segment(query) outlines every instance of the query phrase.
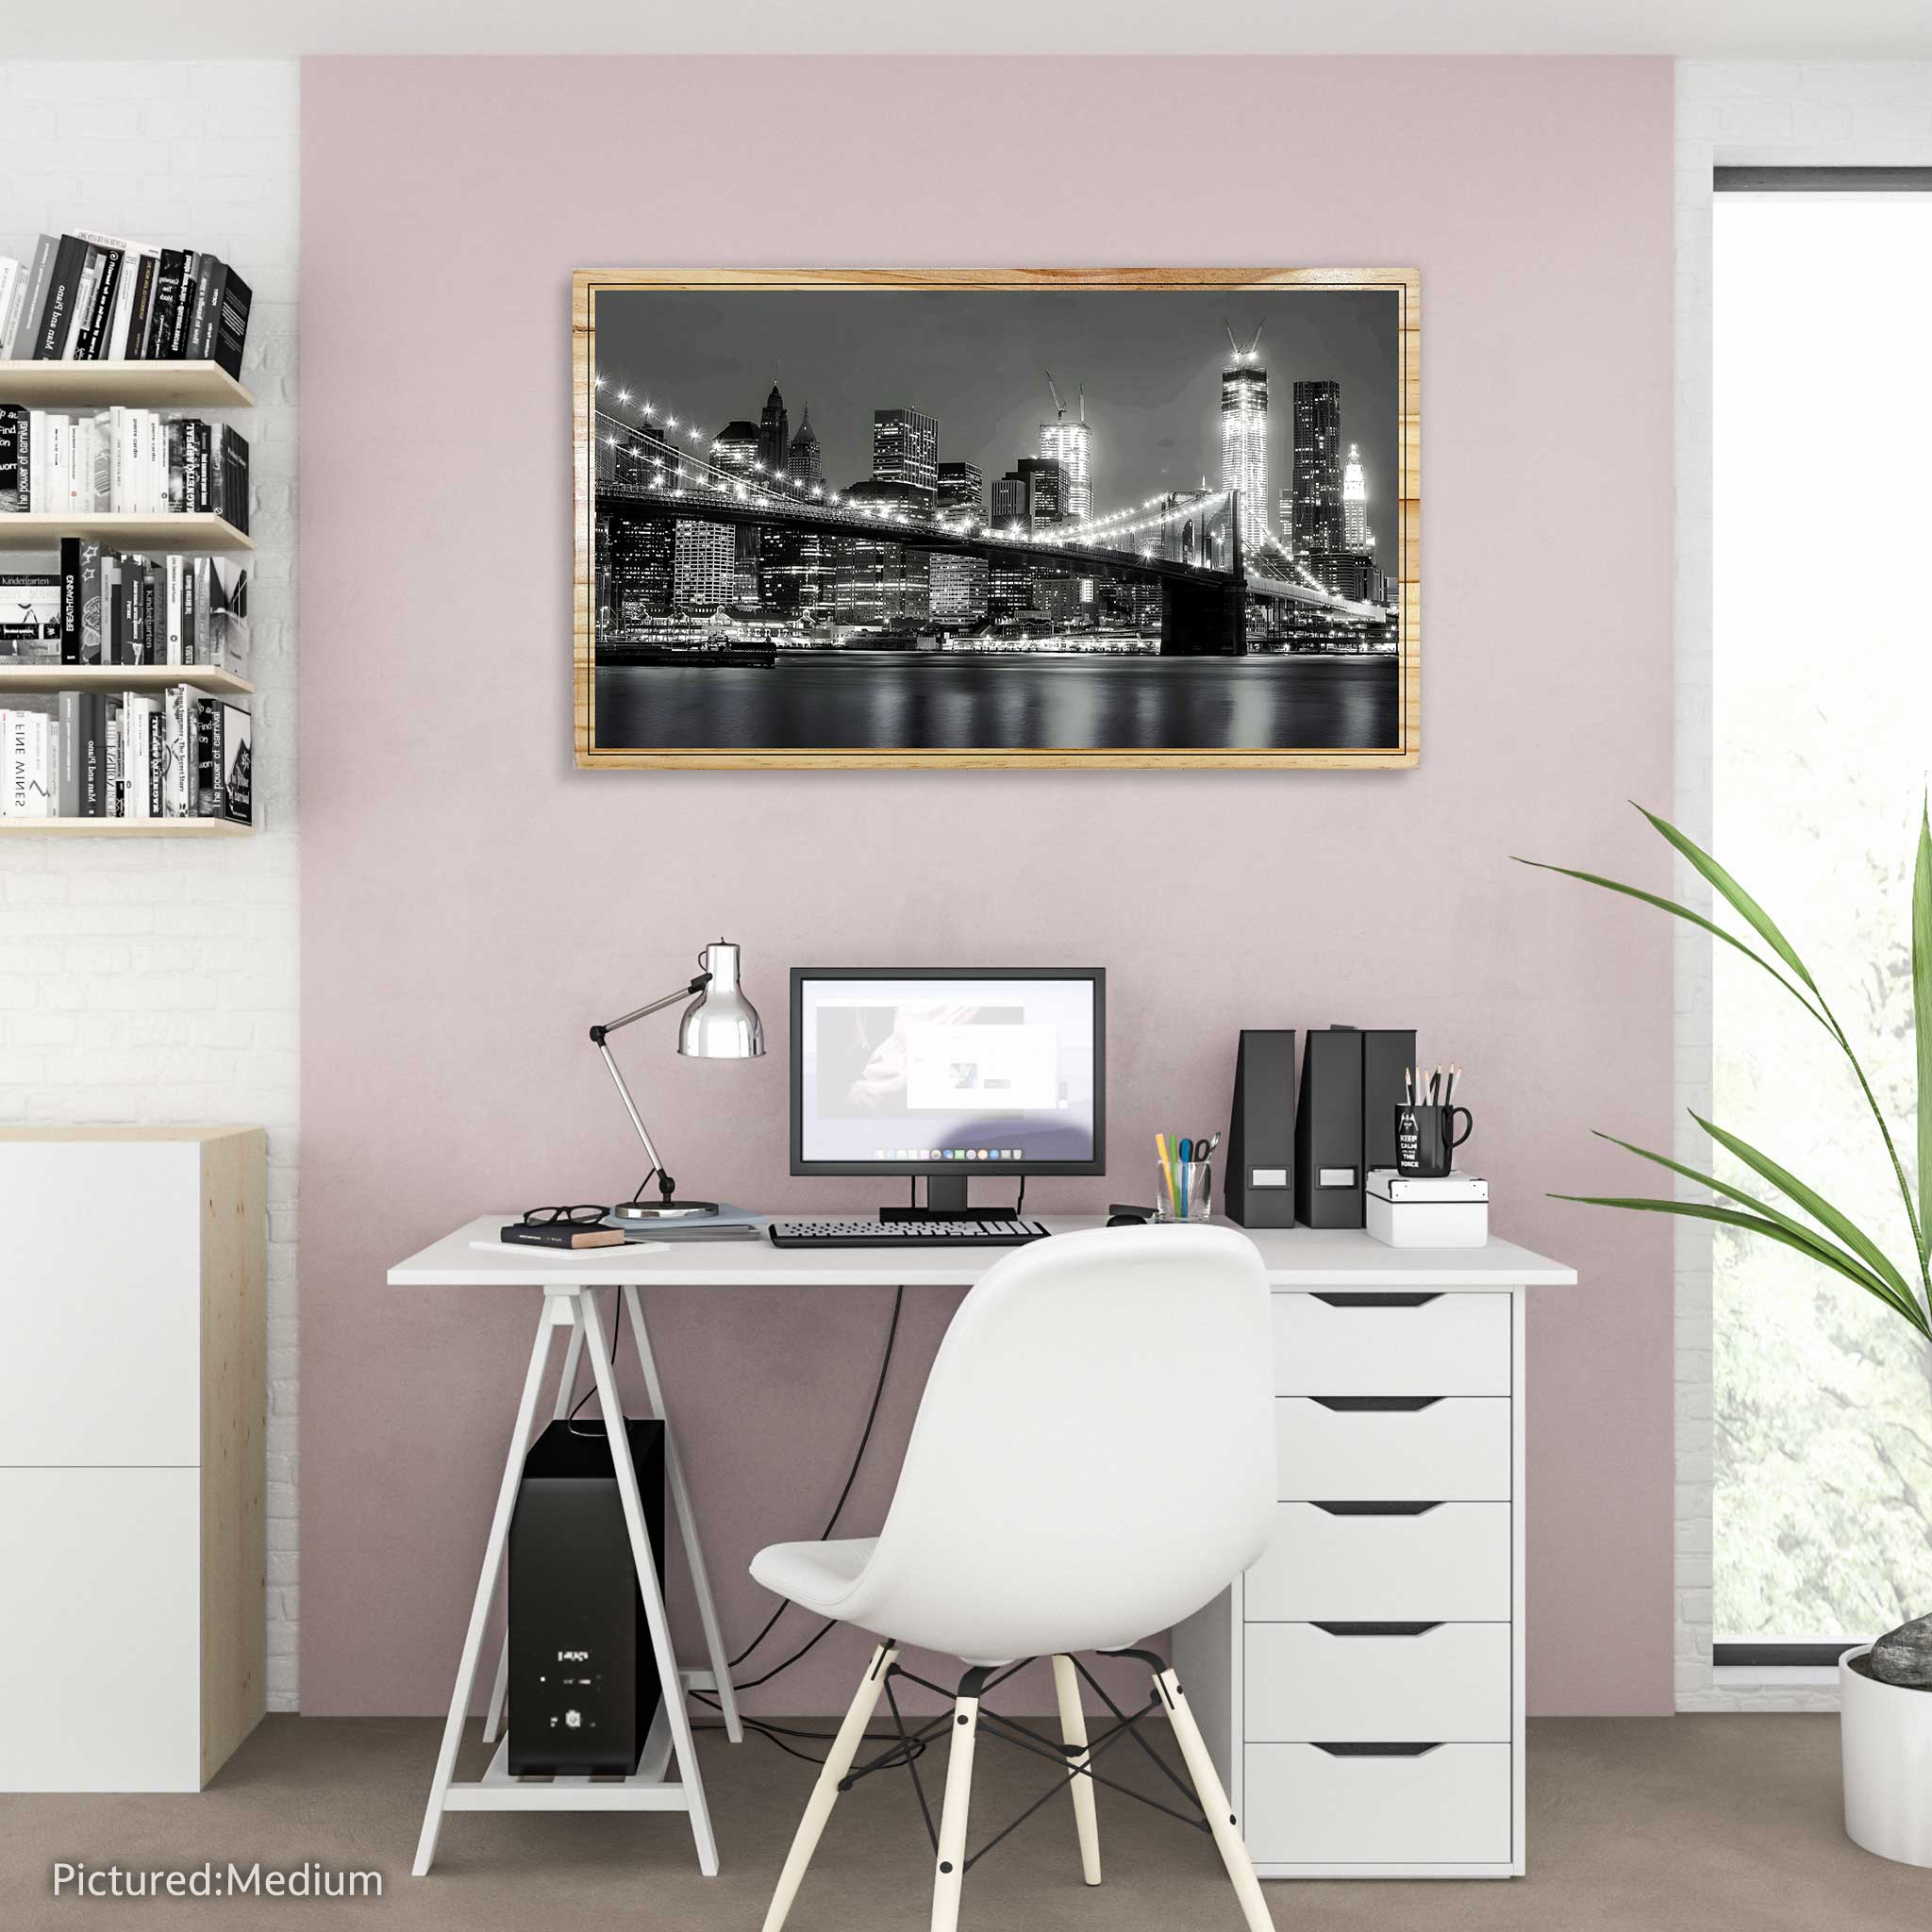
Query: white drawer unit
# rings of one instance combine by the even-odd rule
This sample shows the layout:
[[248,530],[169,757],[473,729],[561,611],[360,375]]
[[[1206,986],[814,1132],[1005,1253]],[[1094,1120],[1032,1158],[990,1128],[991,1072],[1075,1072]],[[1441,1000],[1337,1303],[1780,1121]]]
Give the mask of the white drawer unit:
[[1275,1384],[1277,1394],[1395,1396],[1509,1395],[1511,1384],[1511,1297],[1492,1292],[1337,1291],[1274,1295],[1274,1302]]
[[1245,1614],[1250,1621],[1368,1621],[1510,1622],[1512,1607],[1511,1509],[1507,1503],[1419,1503],[1395,1498],[1386,1502],[1293,1502],[1277,1505],[1275,1532],[1267,1551],[1246,1575]]
[[0,1283],[0,1791],[193,1791],[202,1788],[258,1723],[265,1706],[265,1135],[258,1127],[0,1129],[0,1203],[5,1211]]
[[1248,1844],[1257,1865],[1381,1868],[1385,1875],[1401,1876],[1407,1867],[1491,1866],[1508,1862],[1512,1850],[1512,1755],[1509,1743],[1418,1740],[1350,1747],[1343,1741],[1249,1743],[1244,1751]]
[[[1498,1241],[1472,1251],[1390,1251],[1360,1232],[1254,1236],[1271,1273],[1277,1465],[1275,1526],[1266,1550],[1229,1591],[1174,1632],[1174,1655],[1260,1875],[1266,1878],[1507,1878],[1524,1873],[1524,1316],[1527,1291],[1574,1285],[1574,1272]],[[1297,1270],[1297,1253],[1324,1264]]]
[[1288,1396],[1277,1401],[1278,1496],[1284,1500],[1430,1499],[1443,1501],[1507,1501],[1511,1491],[1511,1405],[1507,1397],[1350,1396]]
[[1512,1727],[1510,1625],[1507,1623],[1338,1622],[1327,1624],[1249,1623],[1244,1631],[1245,1736],[1250,1742],[1345,1740],[1385,1742],[1415,1739],[1508,1743]]

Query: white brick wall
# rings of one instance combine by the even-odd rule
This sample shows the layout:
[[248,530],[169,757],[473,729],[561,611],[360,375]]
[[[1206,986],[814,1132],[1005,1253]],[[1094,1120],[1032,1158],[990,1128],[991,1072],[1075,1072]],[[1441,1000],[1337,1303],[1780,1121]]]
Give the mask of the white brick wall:
[[[1710,829],[1712,769],[1711,247],[1712,167],[1719,164],[1932,165],[1932,62],[1820,63],[1680,61],[1676,72],[1676,822],[1703,843]],[[1713,1522],[1711,1245],[1707,1230],[1681,1222],[1676,1243],[1676,1688],[1680,1710],[1836,1708],[1836,1690],[1781,1681],[1721,1681],[1711,1671]],[[1708,1151],[1683,1109],[1710,1113],[1712,1068],[1710,941],[1681,924],[1676,954],[1678,1157],[1701,1165]],[[1708,894],[1695,895],[1680,875],[1680,897],[1707,910]]]
[[294,62],[0,62],[8,158],[0,178],[0,251],[28,261],[37,233],[78,226],[208,247],[242,272],[255,293],[244,375],[258,407],[237,422],[250,440],[255,485],[253,618],[257,811],[262,826],[252,839],[200,841],[10,838],[0,841],[0,1122],[253,1122],[269,1129],[269,1705],[296,1707],[296,1460],[297,832],[295,822],[295,511],[298,71]]

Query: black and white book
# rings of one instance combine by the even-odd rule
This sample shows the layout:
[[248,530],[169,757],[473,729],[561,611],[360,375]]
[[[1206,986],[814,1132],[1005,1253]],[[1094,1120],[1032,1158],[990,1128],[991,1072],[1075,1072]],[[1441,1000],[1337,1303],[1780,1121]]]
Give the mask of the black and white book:
[[125,315],[117,328],[114,354],[124,359],[143,359],[144,343],[152,317],[160,252],[159,248],[142,243],[136,250],[130,276],[125,274]]
[[252,303],[252,292],[248,285],[230,266],[223,265],[211,350],[212,358],[225,371],[239,381]]
[[58,693],[56,724],[57,783],[53,815],[62,818],[81,817],[80,763],[84,694],[74,690]]
[[79,816],[99,818],[111,815],[108,741],[108,694],[98,691],[79,692],[77,763]]
[[0,573],[0,661],[22,663],[47,663],[59,661],[60,637],[60,581],[58,575],[37,573]]
[[220,816],[232,823],[252,824],[252,720],[247,708],[230,702],[220,703]]
[[10,343],[17,323],[19,311],[24,306],[29,271],[25,265],[9,257],[0,257],[0,355],[7,353],[5,345]]
[[31,409],[24,405],[0,404],[0,513],[25,512],[30,508],[31,480]]
[[62,234],[56,243],[44,294],[38,308],[31,343],[31,360],[62,360],[73,330],[74,317],[88,257],[87,244],[75,236]]
[[0,346],[8,359],[30,359],[32,353],[34,334],[58,244],[58,237],[42,233],[39,238],[27,273],[22,298],[10,321],[5,341]]
[[76,537],[63,537],[59,548],[59,661],[64,665],[79,665],[82,661],[82,541]]

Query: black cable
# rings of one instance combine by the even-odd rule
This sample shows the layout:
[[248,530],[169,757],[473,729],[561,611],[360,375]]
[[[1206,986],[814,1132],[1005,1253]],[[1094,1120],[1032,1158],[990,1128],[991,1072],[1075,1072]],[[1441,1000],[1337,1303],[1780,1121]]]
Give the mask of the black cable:
[[[837,1733],[803,1730],[747,1717],[741,1717],[741,1727],[758,1733],[788,1754],[808,1763],[822,1766],[825,1760],[797,1750],[784,1740],[791,1738],[827,1742],[834,1741]],[[867,1731],[861,1735],[861,1742],[872,1741],[890,1744],[898,1741],[894,1733]],[[714,1697],[703,1691],[691,1691],[691,1696],[715,1709],[721,1707]],[[911,1757],[923,1756],[928,1745],[924,1740],[912,1740]],[[693,1726],[695,1730],[723,1731],[726,1726],[708,1724]]]
[[[905,1290],[903,1284],[895,1289],[894,1302],[881,1362],[866,1422],[850,1469],[837,1501],[817,1541],[827,1541],[841,1515],[854,1487],[874,1430],[895,1346],[896,1334],[901,1316]],[[782,1601],[758,1633],[726,1666],[733,1671],[760,1646],[791,1606],[789,1598]],[[832,1626],[829,1622],[805,1647],[753,1684],[762,1684],[805,1655]],[[749,1684],[733,1688],[753,1688]]]
[[1015,1221],[1024,1219],[1024,1209],[1026,1175],[1023,1171],[1019,1177],[1019,1194],[1014,1215]]
[[[565,1419],[567,1430],[574,1435],[589,1438],[608,1433],[602,1425],[579,1427],[575,1421],[577,1412],[596,1391],[596,1379],[593,1373],[590,1384],[573,1406]],[[615,1314],[609,1346],[609,1358],[614,1387],[615,1367],[624,1317],[624,1298],[621,1292],[616,1297]]]

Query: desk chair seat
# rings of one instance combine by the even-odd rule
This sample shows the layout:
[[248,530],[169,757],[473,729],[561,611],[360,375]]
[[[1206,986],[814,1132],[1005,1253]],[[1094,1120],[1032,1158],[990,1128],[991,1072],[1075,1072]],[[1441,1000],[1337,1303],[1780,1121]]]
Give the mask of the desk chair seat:
[[[949,1733],[945,1792],[937,1832],[933,1932],[955,1932],[963,1876],[973,1751],[979,1727],[1031,1750],[1043,1740],[978,1705],[995,1668],[1040,1657],[1052,1657],[1065,1765],[1087,1883],[1100,1882],[1095,1787],[1074,1653],[1095,1649],[1142,1658],[1154,1678],[1147,1710],[1164,1710],[1252,1932],[1273,1925],[1217,1773],[1173,1671],[1138,1642],[1197,1611],[1260,1555],[1272,1527],[1275,1492],[1271,1318],[1265,1274],[1254,1245],[1233,1229],[1181,1226],[1097,1230],[1038,1241],[1001,1258],[968,1294],[950,1326],[929,1376],[893,1499],[878,1538],[770,1546],[753,1561],[754,1578],[820,1614],[870,1631],[881,1640],[824,1765],[768,1910],[764,1932],[779,1932],[840,1790],[873,1771],[917,1756],[899,1744],[854,1775],[853,1763],[904,1642],[957,1656],[968,1664],[949,1714],[926,1728]],[[1094,1745],[1095,1755],[1145,1713],[1135,1711]]]
[[772,1545],[759,1552],[749,1568],[755,1580],[768,1590],[824,1618],[841,1619],[841,1607],[860,1578],[879,1541],[875,1537],[819,1542],[804,1541]]

